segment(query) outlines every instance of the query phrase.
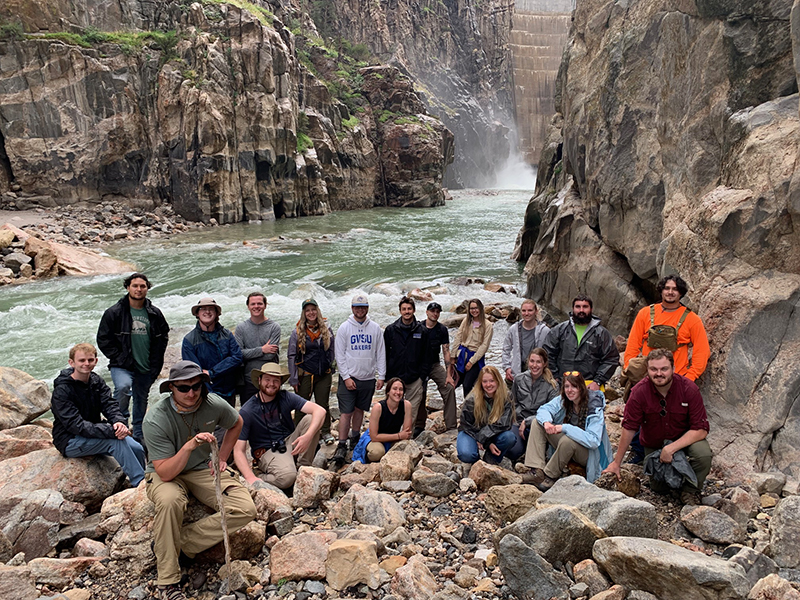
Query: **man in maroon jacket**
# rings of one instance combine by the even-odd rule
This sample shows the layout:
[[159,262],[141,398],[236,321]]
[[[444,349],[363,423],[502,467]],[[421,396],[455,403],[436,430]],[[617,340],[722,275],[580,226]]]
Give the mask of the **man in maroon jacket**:
[[[706,439],[709,429],[707,416],[702,397],[697,386],[689,379],[675,373],[672,353],[665,349],[655,349],[647,355],[647,376],[633,387],[625,408],[619,445],[615,460],[603,471],[614,473],[620,478],[620,465],[634,435],[641,428],[640,438],[645,450],[645,457],[656,451],[661,451],[659,459],[662,463],[671,463],[674,454],[679,450],[683,450],[697,479],[696,485],[685,479],[681,491],[681,502],[694,504],[711,467],[712,451]],[[666,488],[651,480],[651,487],[658,492],[667,492]]]

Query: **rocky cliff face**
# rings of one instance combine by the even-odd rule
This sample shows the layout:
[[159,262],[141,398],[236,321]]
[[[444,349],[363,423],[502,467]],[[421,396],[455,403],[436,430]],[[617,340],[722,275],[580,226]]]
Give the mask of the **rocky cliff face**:
[[439,117],[454,134],[459,150],[453,164],[447,171],[445,184],[454,187],[480,187],[494,185],[494,174],[506,161],[515,142],[512,138],[513,106],[511,95],[511,67],[509,55],[509,42],[514,4],[513,0],[425,0],[421,2],[406,0],[375,2],[371,0],[350,0],[343,2],[315,2],[312,13],[326,36],[345,38],[365,45],[380,58],[412,76],[424,91],[423,99],[429,111]]
[[800,372],[796,359],[800,337],[800,318],[796,309],[800,298],[800,178],[798,168],[798,103],[796,71],[800,24],[800,2],[781,0],[762,2],[690,0],[670,1],[579,1],[567,51],[562,63],[556,100],[558,111],[539,165],[539,187],[527,210],[516,253],[526,264],[530,295],[563,314],[576,291],[594,296],[596,310],[614,332],[626,335],[637,309],[654,300],[654,283],[665,274],[677,272],[690,284],[689,302],[704,320],[711,341],[712,359],[700,383],[713,424],[710,438],[718,466],[735,472],[774,465],[796,476],[800,473]]
[[[369,65],[325,48],[307,14],[264,2],[196,3],[91,0],[85,3],[19,2],[12,0],[0,9],[4,23],[0,45],[0,192],[46,203],[112,200],[145,207],[169,201],[181,215],[196,220],[225,222],[327,213],[331,209],[367,208],[376,205],[432,206],[444,203],[442,184],[445,167],[453,158],[453,136],[438,119],[430,117],[409,79],[393,67]],[[297,23],[293,33],[275,14]]]

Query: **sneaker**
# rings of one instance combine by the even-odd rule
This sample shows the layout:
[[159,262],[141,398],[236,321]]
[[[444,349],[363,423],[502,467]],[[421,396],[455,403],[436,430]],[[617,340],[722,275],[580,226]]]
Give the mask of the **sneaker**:
[[325,434],[324,434],[322,438],[322,443],[326,445],[330,445],[334,443],[336,441],[333,435],[329,432]]
[[533,468],[522,474],[522,484],[536,485],[540,484],[545,480],[546,476],[543,470],[539,468]]
[[157,586],[157,598],[160,600],[187,600],[180,587],[176,584],[170,584],[172,585],[161,586]]
[[539,484],[534,484],[540,491],[545,492],[551,488],[555,484],[556,480],[549,477],[545,475],[543,480]]
[[701,504],[701,499],[699,494],[693,492],[683,491],[680,495],[680,502],[685,505],[697,506]]
[[348,446],[351,451],[356,447],[360,438],[360,434],[356,434],[354,435],[350,435],[347,440],[348,442]]

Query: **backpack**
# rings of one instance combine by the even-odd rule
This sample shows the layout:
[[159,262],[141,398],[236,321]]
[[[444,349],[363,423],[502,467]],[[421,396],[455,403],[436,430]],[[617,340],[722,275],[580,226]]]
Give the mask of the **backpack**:
[[654,325],[655,311],[655,304],[650,304],[650,322],[651,326],[647,333],[647,346],[652,349],[663,348],[673,352],[685,344],[679,345],[677,342],[678,336],[678,332],[686,317],[692,311],[688,307],[684,307],[685,309],[676,327],[668,325]]

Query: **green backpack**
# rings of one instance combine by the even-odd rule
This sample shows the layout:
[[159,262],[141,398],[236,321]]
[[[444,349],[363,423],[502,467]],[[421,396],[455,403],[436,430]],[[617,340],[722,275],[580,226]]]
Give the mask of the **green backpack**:
[[673,352],[685,344],[679,345],[677,341],[678,337],[678,332],[686,317],[692,311],[687,306],[676,327],[668,325],[654,325],[655,311],[655,304],[650,304],[650,322],[651,326],[648,331],[647,346],[652,349],[663,348]]

